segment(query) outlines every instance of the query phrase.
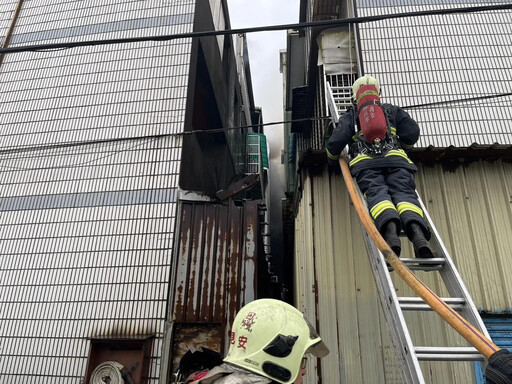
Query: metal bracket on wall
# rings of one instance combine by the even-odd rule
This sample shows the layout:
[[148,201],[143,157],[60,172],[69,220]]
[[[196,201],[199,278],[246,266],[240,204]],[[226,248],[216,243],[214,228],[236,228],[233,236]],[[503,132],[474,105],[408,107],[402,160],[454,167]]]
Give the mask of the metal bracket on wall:
[[237,194],[241,192],[249,189],[253,187],[259,183],[260,179],[258,174],[251,174],[244,177],[230,184],[226,189],[218,191],[216,194],[217,198],[222,201]]

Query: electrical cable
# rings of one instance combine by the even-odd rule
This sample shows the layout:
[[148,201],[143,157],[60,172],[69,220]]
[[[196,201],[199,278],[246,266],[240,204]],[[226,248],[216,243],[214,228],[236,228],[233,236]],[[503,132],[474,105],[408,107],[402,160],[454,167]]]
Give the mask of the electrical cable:
[[470,101],[482,100],[499,98],[501,97],[512,96],[512,92],[508,92],[510,93],[505,93],[493,95],[480,96],[476,97],[460,99],[448,100],[444,101],[436,102],[421,104],[414,105],[402,107],[404,109],[422,109],[426,107],[431,107],[452,104],[460,103]]
[[319,120],[328,120],[332,118],[328,116],[319,116],[321,117],[305,118],[265,123],[253,125],[246,125],[234,127],[229,127],[204,130],[194,130],[175,133],[168,133],[152,135],[118,138],[114,138],[99,140],[82,141],[63,143],[45,145],[25,146],[0,150],[0,154],[26,152],[36,150],[40,150],[72,147],[84,145],[90,145],[131,141],[144,140],[155,140],[167,137],[177,137],[198,134],[214,134],[232,130],[236,130],[259,127],[284,124],[289,123]]
[[[100,140],[82,141],[76,142],[62,143],[51,145],[43,145],[19,147],[0,150],[0,154],[11,153],[16,153],[35,150],[59,148],[78,146],[130,141],[141,140],[155,140],[166,137],[176,137],[192,135],[209,134],[214,134],[228,131],[269,126],[295,123],[300,122],[322,120],[330,120],[331,116],[319,116],[315,117],[279,121],[250,125],[244,125],[233,127],[228,127],[205,130],[193,130],[176,133],[171,133],[123,138],[115,138]],[[508,96],[512,96],[512,92],[499,94],[482,96],[471,98],[458,99],[406,106],[402,106],[403,109],[418,109],[435,108],[441,106],[471,101],[494,99]]]
[[[503,4],[501,5],[466,7],[401,13],[320,21],[258,27],[254,27],[215,31],[209,31],[133,38],[111,39],[64,43],[46,44],[4,48],[0,48],[0,55],[10,53],[36,51],[75,48],[73,47],[119,44],[133,42],[158,41],[167,41],[175,39],[224,35],[258,32],[308,28],[312,27],[349,25],[391,19],[435,15],[445,15],[457,13],[466,13],[490,11],[512,9],[512,4]],[[156,139],[164,137],[198,134],[213,134],[226,131],[298,122],[318,120],[327,120],[331,117],[322,116],[252,125],[204,130],[194,130],[177,133],[171,133],[158,135],[77,142],[14,148],[2,150],[0,153],[8,153],[41,149],[82,145],[146,139]],[[497,98],[512,95],[512,93],[501,94],[421,104],[402,107],[406,109],[420,109],[467,101]]]
[[503,5],[481,6],[465,7],[423,11],[401,13],[349,18],[288,24],[275,25],[259,27],[253,27],[214,31],[204,31],[156,36],[124,38],[72,42],[40,44],[25,46],[0,48],[0,55],[14,53],[72,48],[79,47],[118,44],[138,42],[159,41],[167,41],[185,38],[192,38],[260,32],[287,30],[293,29],[298,30],[313,27],[330,27],[371,22],[392,19],[411,17],[438,15],[446,15],[458,13],[469,13],[512,9],[512,4],[501,4]]

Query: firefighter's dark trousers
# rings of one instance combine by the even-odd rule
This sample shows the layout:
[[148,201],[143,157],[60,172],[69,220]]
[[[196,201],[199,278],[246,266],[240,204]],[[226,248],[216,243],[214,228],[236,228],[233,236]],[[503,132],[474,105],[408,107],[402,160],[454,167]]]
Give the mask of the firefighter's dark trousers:
[[398,168],[381,168],[361,170],[356,177],[361,192],[365,195],[370,215],[374,222],[378,230],[382,233],[386,223],[390,220],[395,220],[399,230],[400,226],[406,230],[409,223],[416,222],[421,226],[428,240],[430,237],[430,233],[424,219],[424,215],[417,198],[414,174],[411,170],[397,167]]

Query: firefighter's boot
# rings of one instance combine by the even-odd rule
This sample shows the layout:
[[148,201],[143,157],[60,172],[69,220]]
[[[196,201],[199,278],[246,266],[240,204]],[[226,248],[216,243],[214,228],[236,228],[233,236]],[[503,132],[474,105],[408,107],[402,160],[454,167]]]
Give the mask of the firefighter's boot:
[[398,235],[398,228],[396,223],[394,220],[390,220],[385,224],[384,229],[382,235],[385,240],[396,255],[400,257],[401,247],[401,243],[400,239]]
[[423,258],[433,258],[434,256],[426,238],[422,228],[418,223],[413,222],[409,224],[406,232],[407,236],[412,243],[415,251],[416,257]]

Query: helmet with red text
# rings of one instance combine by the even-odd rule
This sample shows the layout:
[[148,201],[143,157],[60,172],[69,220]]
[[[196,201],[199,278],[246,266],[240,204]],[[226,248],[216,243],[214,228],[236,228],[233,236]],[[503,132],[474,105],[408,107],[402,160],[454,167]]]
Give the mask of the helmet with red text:
[[298,376],[302,359],[304,355],[309,353],[319,357],[327,356],[329,350],[315,330],[309,323],[301,312],[292,306],[282,301],[273,299],[260,299],[249,303],[240,310],[234,320],[230,335],[230,345],[228,353],[224,361],[264,376],[283,384],[292,383]]

